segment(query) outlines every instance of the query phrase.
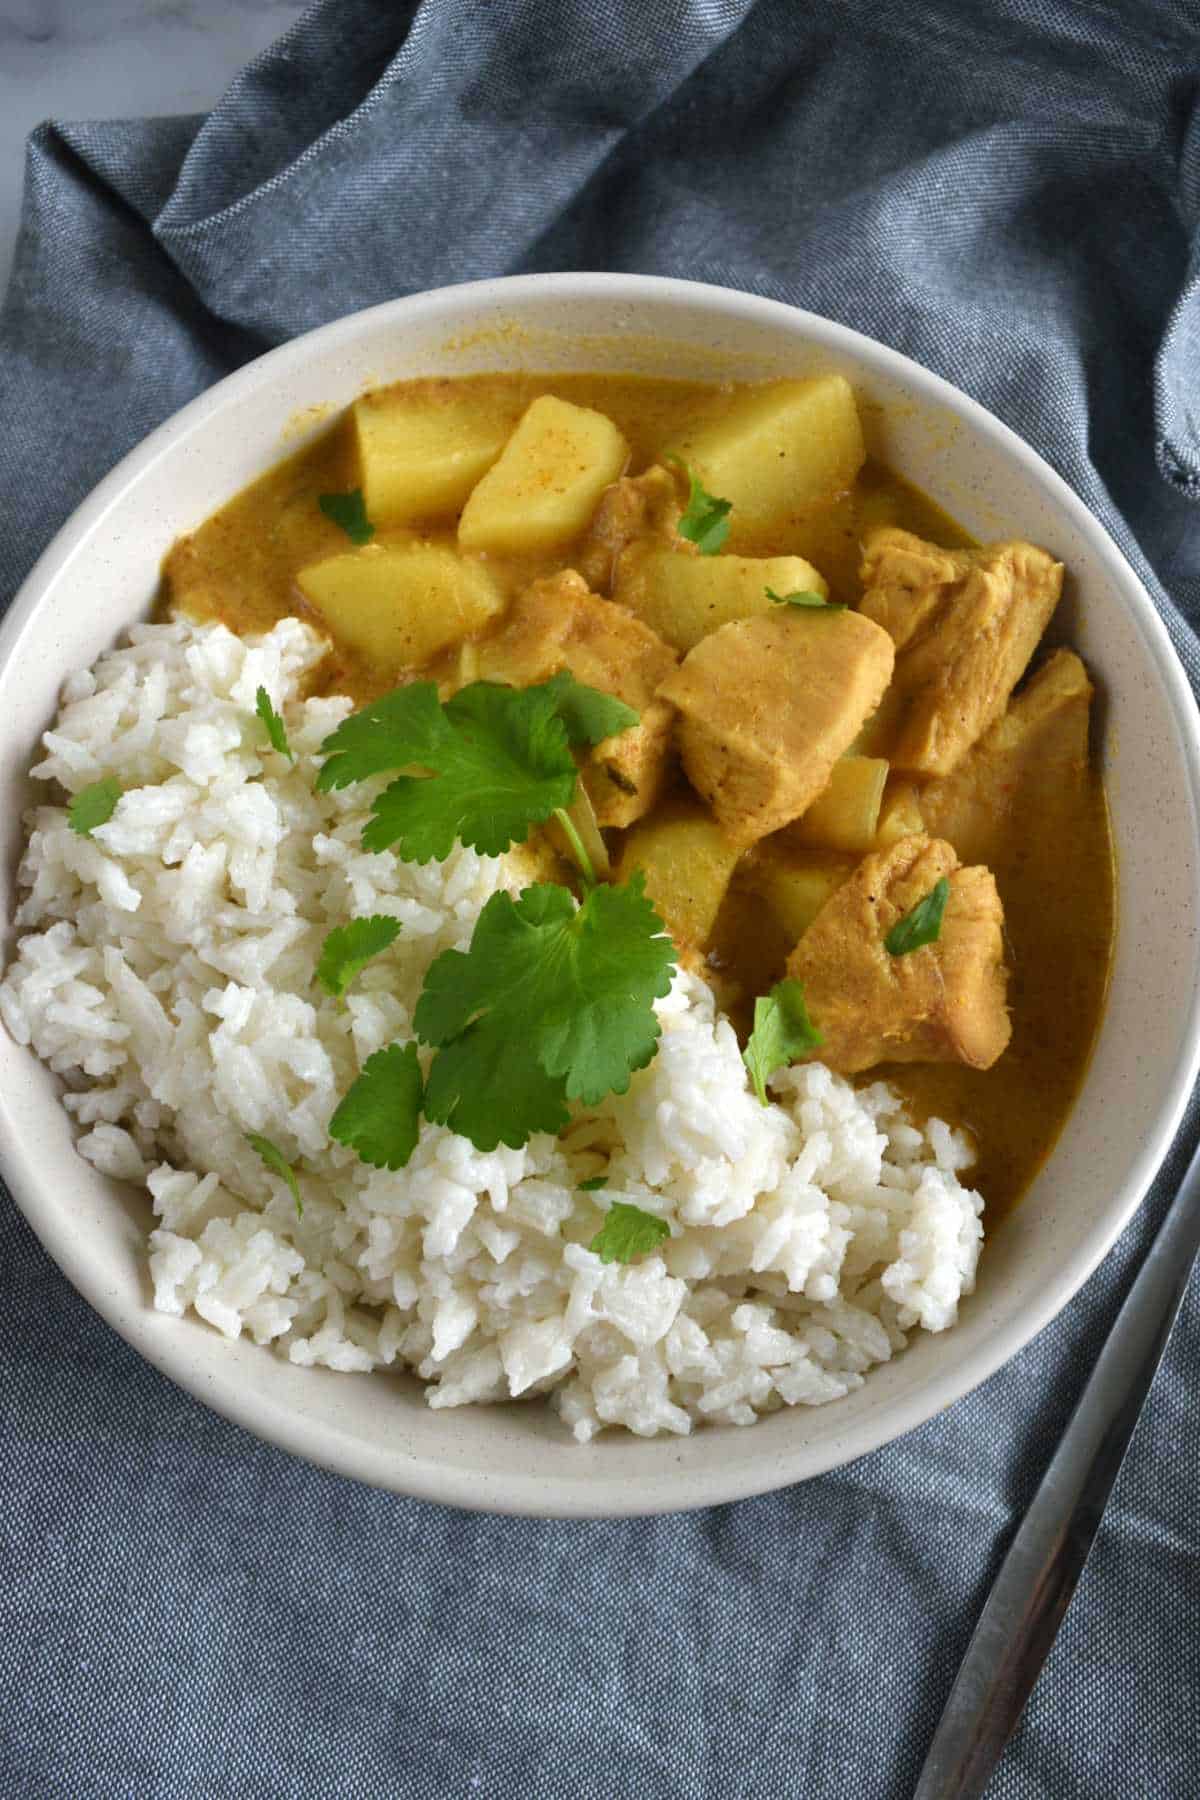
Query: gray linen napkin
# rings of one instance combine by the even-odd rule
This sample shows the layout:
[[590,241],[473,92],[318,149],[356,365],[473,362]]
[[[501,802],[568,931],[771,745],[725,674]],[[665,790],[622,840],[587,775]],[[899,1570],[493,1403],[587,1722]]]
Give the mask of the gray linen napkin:
[[[70,509],[125,450],[206,384],[287,336],[382,298],[460,279],[527,270],[604,267],[698,277],[795,301],[881,337],[967,388],[1040,448],[1103,520],[1149,584],[1194,679],[1200,660],[1187,621],[1200,612],[1200,287],[1200,120],[1196,0],[830,1],[811,11],[780,0],[430,0],[402,6],[327,0],[245,73],[208,118],[42,127],[30,145],[23,230],[0,337],[0,594],[7,598]],[[0,1194],[0,1789],[5,1795],[555,1797],[905,1796],[992,1574],[1183,1164],[1181,1144],[1139,1220],[1067,1313],[986,1386],[902,1442],[821,1480],[756,1501],[658,1521],[578,1525],[468,1517],[358,1488],[259,1444],[176,1390],[92,1317]],[[1200,1310],[1190,1298],[1074,1607],[994,1786],[995,1796],[1183,1796],[1200,1791],[1195,1563],[1200,1442],[1189,1382],[1200,1358]]]

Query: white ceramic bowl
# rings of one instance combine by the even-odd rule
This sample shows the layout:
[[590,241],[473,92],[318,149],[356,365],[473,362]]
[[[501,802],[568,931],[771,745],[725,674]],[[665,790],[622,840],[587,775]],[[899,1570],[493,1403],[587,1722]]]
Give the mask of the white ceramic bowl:
[[201,1322],[152,1312],[144,1258],[148,1197],[102,1178],[77,1156],[53,1078],[0,1030],[0,1167],[48,1252],[104,1318],[158,1367],[217,1410],[285,1448],[361,1480],[454,1505],[545,1515],[631,1515],[727,1501],[810,1476],[882,1445],[954,1401],[1011,1357],[1071,1298],[1138,1205],[1174,1133],[1197,1070],[1200,957],[1197,935],[1200,721],[1184,675],[1146,593],[1107,535],[1044,461],[982,408],[904,357],[847,329],[770,301],[683,282],[623,276],[558,275],[461,286],[388,304],[340,321],[266,355],[196,400],[129,454],[67,523],[23,586],[0,630],[3,865],[12,891],[29,766],[66,674],[89,663],[149,608],[166,548],[368,385],[419,375],[499,369],[623,369],[659,374],[761,377],[836,368],[855,383],[883,454],[981,537],[1020,533],[1051,548],[1068,566],[1070,629],[1103,694],[1101,745],[1119,855],[1119,938],[1107,1017],[1084,1091],[1056,1151],[1021,1207],[988,1237],[977,1290],[948,1336],[921,1334],[857,1393],[829,1407],[782,1411],[746,1430],[723,1428],[647,1442],[612,1433],[581,1449],[540,1403],[432,1412],[414,1379],[299,1369],[246,1342],[229,1343]]

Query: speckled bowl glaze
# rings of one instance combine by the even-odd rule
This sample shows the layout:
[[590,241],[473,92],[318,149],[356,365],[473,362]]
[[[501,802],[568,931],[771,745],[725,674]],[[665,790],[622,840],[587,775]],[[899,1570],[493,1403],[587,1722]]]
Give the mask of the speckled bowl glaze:
[[1197,1071],[1200,962],[1197,934],[1200,720],[1184,675],[1146,592],[1101,527],[1039,456],[978,405],[898,353],[830,322],[764,299],[682,282],[623,276],[557,275],[472,284],[402,300],[344,319],[264,356],[190,404],[124,460],[66,524],[24,585],[0,629],[4,864],[10,916],[28,769],[66,674],[89,663],[152,605],[160,560],[169,545],[368,386],[410,376],[501,369],[592,369],[752,378],[840,369],[857,387],[877,449],[981,537],[1020,533],[1048,546],[1068,565],[1067,624],[1102,692],[1100,739],[1119,855],[1119,937],[1107,1017],[1082,1096],[1055,1152],[1021,1207],[988,1237],[977,1290],[950,1335],[923,1335],[853,1395],[826,1408],[785,1410],[753,1426],[643,1442],[617,1433],[577,1447],[542,1403],[431,1412],[411,1378],[299,1369],[246,1342],[229,1343],[196,1319],[175,1320],[152,1312],[144,1255],[148,1196],[104,1179],[77,1156],[52,1076],[0,1031],[0,1164],[10,1188],[51,1255],[102,1316],[156,1366],[221,1413],[288,1450],[360,1480],[452,1505],[538,1515],[621,1516],[720,1503],[809,1477],[886,1443],[955,1401],[1009,1359],[1069,1301],[1135,1210],[1171,1140]]

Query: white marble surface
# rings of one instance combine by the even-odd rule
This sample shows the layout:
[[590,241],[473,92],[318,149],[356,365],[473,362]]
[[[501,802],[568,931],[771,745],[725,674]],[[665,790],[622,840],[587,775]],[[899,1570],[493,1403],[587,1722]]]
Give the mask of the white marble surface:
[[280,35],[304,11],[307,0],[0,0],[0,293],[7,283],[18,224],[27,134],[43,119],[75,120],[186,113],[210,109],[238,70]]

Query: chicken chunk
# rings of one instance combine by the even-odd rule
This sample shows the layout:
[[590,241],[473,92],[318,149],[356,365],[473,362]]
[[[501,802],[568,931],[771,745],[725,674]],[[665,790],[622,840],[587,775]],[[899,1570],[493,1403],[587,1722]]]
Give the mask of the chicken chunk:
[[[1006,1000],[1002,907],[993,877],[985,867],[961,867],[950,843],[914,835],[864,859],[854,874],[830,896],[788,959],[787,974],[803,983],[809,1013],[824,1039],[816,1057],[847,1076],[885,1062],[960,1062],[979,1069],[991,1067],[1007,1046],[1011,1032]],[[925,898],[943,876],[949,880],[949,895],[937,940],[905,954],[891,955],[884,943],[893,926]]]
[[895,769],[918,776],[948,775],[1002,713],[1053,612],[1061,593],[1063,568],[1044,551],[1018,540],[971,551],[945,550],[898,528],[887,527],[874,532],[866,544],[861,573],[865,590],[860,611],[888,631],[896,647],[895,678],[878,723],[891,742],[870,741],[870,752],[888,756]]
[[565,668],[579,681],[613,695],[640,713],[638,724],[601,742],[590,751],[583,767],[583,778],[600,826],[628,826],[652,808],[664,784],[670,757],[674,708],[656,693],[663,679],[676,668],[677,655],[658,635],[624,608],[591,593],[580,574],[569,570],[534,582],[515,602],[501,631],[478,645],[479,677],[523,687],[543,682]]
[[1089,780],[1088,743],[1092,686],[1082,662],[1072,651],[1061,649],[1053,652],[1012,700],[1005,714],[949,775],[926,784],[921,797],[921,813],[929,829],[952,842],[962,859],[985,862],[1000,874],[1020,868],[1031,855],[1060,856],[1061,832],[1055,829],[1066,808],[1078,808],[1080,789]]
[[638,477],[623,477],[606,489],[578,553],[579,569],[592,590],[605,594],[612,593],[618,561],[629,547],[640,544],[697,555],[696,547],[679,536],[677,527],[683,511],[676,480],[669,470],[657,464]]
[[892,673],[893,649],[886,632],[856,613],[779,608],[772,614],[730,622],[702,640],[663,683],[659,692],[680,710],[679,741],[685,770],[692,784],[709,802],[729,841],[745,847],[799,817],[828,784],[833,767],[878,703]]

